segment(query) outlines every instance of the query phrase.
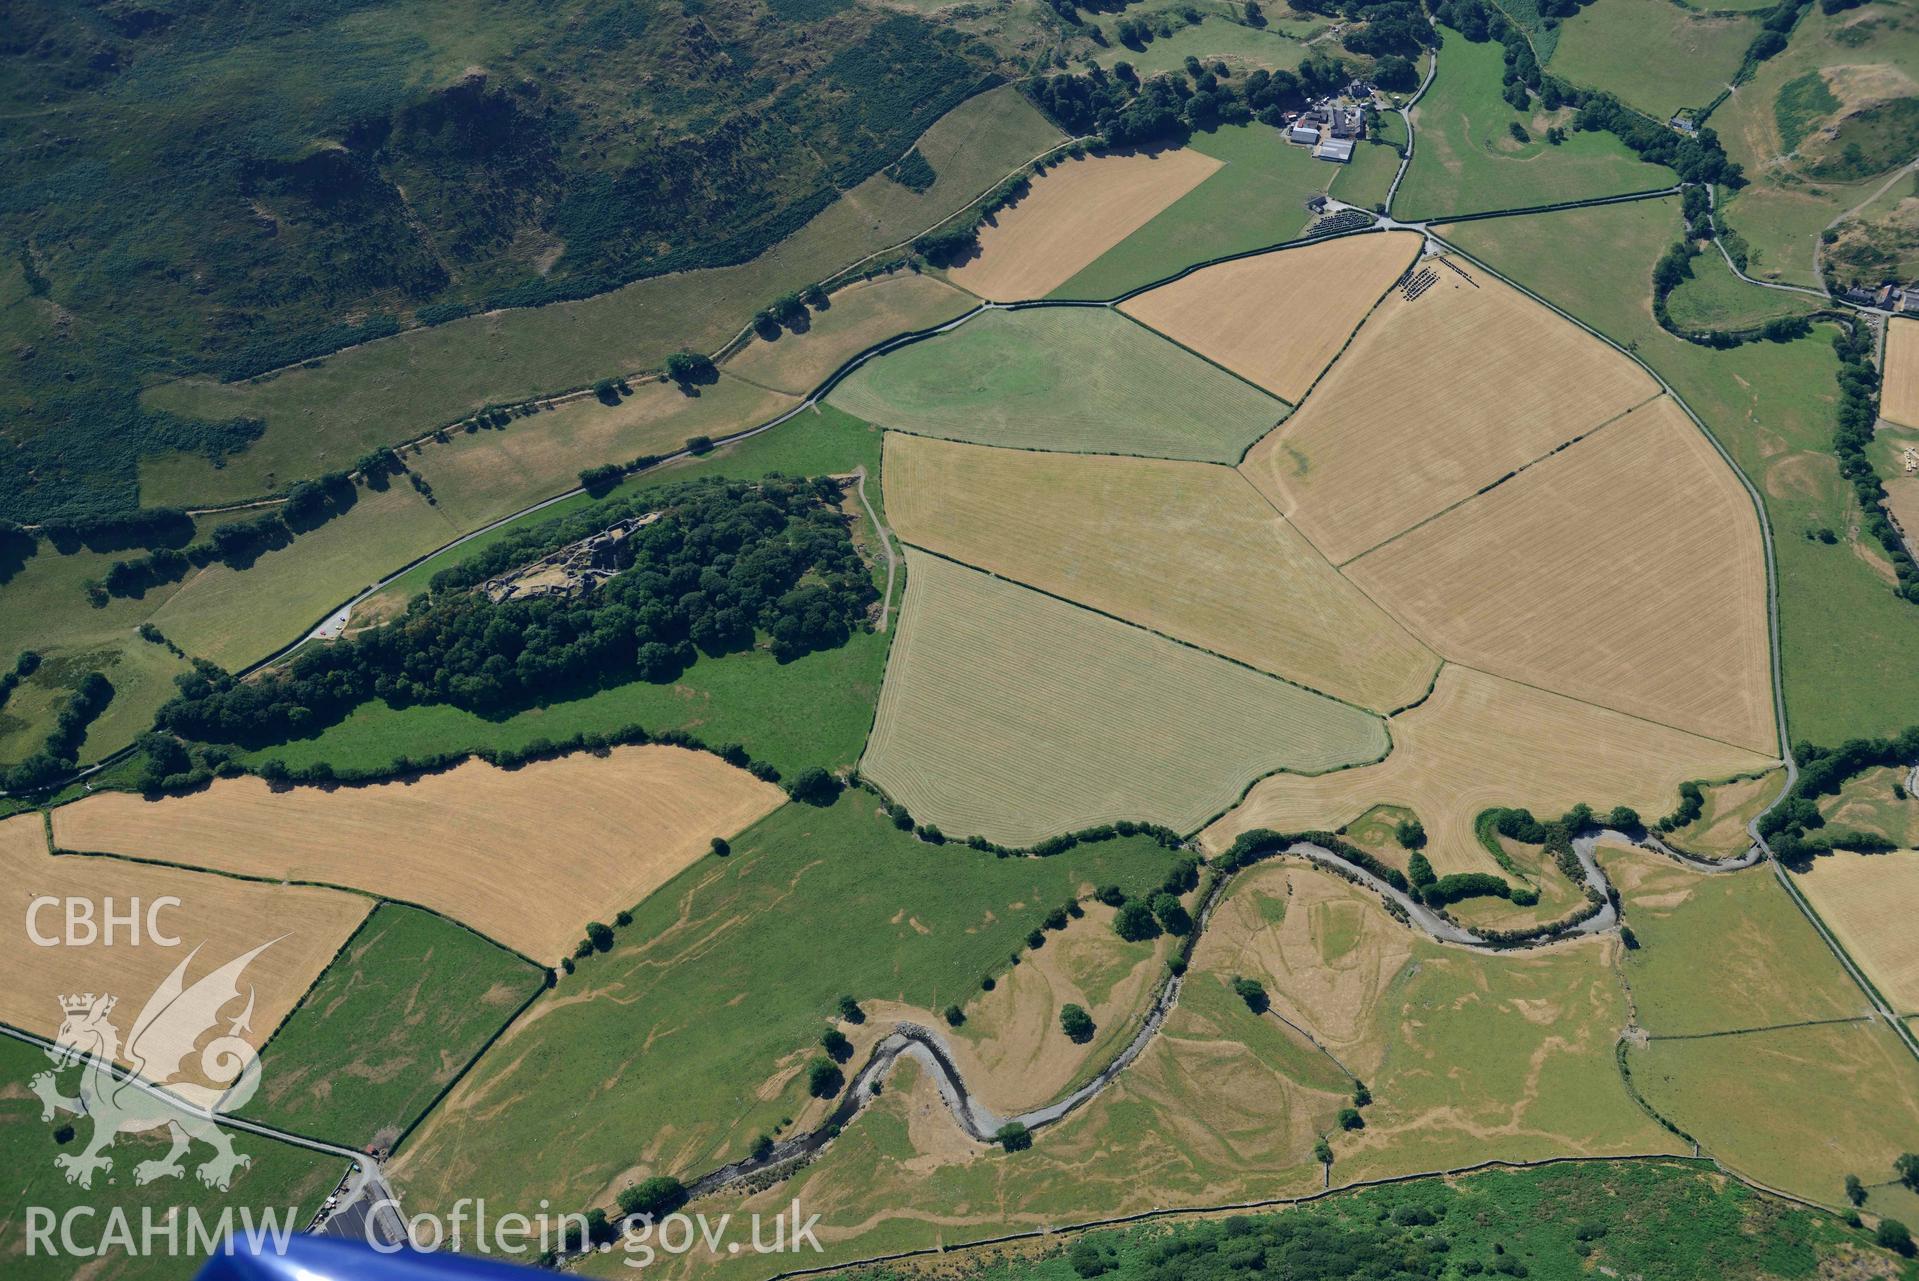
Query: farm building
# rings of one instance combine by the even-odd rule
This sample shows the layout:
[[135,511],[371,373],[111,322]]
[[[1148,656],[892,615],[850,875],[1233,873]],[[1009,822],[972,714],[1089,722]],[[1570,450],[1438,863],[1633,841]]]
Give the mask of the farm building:
[[1339,138],[1328,138],[1313,150],[1314,157],[1341,163],[1349,162],[1353,154],[1354,144],[1352,140]]
[[1316,127],[1308,123],[1300,122],[1291,126],[1288,132],[1289,141],[1296,143],[1308,145],[1316,145],[1319,140],[1319,133]]

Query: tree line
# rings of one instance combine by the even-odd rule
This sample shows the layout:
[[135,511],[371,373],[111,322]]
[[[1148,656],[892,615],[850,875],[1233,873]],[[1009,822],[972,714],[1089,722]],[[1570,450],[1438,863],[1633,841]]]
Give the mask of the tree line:
[[[430,594],[416,599],[402,618],[349,639],[303,649],[288,664],[255,681],[241,682],[205,664],[177,679],[180,693],[159,711],[159,727],[185,739],[260,746],[316,732],[363,702],[379,697],[392,706],[448,704],[487,714],[511,712],[558,696],[642,680],[669,681],[700,658],[748,649],[763,638],[780,661],[845,643],[877,596],[868,569],[852,544],[836,481],[774,478],[751,484],[711,478],[649,493],[549,522],[509,537],[465,564],[435,576]],[[661,514],[619,543],[617,571],[595,589],[575,596],[493,601],[469,588],[487,577],[647,510]]]

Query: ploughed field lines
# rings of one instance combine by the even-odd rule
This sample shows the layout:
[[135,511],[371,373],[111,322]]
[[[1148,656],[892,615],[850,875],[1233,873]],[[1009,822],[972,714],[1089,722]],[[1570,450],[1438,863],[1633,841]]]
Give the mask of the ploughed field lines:
[[1887,323],[1885,365],[1880,410],[1883,417],[1903,426],[1919,429],[1919,320],[1895,316]]
[[1347,564],[1345,574],[1448,659],[1761,753],[1776,750],[1768,661],[1763,541],[1750,500],[1709,443],[1671,399],[1662,396],[1473,499]]
[[[63,1022],[62,996],[87,993],[119,997],[118,1028],[128,1030],[146,1001],[195,948],[201,951],[185,978],[188,984],[265,944],[242,978],[255,994],[251,1017],[238,1034],[258,1050],[372,909],[368,899],[330,889],[258,883],[121,859],[50,854],[42,815],[29,812],[0,822],[0,879],[6,883],[12,926],[0,936],[0,961],[9,979],[0,989],[0,1021],[50,1039]],[[94,915],[69,930],[65,915],[68,902],[87,905]],[[108,912],[137,915],[106,933]],[[37,897],[55,900],[36,912],[30,906]],[[58,946],[41,944],[32,934],[60,941]]]
[[1389,744],[1380,719],[1282,681],[958,564],[908,548],[908,589],[873,732],[861,769],[919,819],[956,835],[980,835],[1005,844],[1027,844],[1060,832],[1123,818],[1145,819],[1187,831],[1231,805],[1251,781],[1274,770],[1323,771],[1383,756]]
[[54,834],[62,849],[121,853],[272,881],[293,880],[344,886],[437,910],[542,963],[556,963],[575,943],[588,921],[643,898],[708,851],[712,837],[733,835],[784,802],[785,792],[704,752],[650,744],[614,748],[604,759],[580,753],[507,771],[477,760],[425,777],[358,787],[272,789],[258,777],[221,780],[201,792],[154,801],[126,792],[103,792],[54,811]]

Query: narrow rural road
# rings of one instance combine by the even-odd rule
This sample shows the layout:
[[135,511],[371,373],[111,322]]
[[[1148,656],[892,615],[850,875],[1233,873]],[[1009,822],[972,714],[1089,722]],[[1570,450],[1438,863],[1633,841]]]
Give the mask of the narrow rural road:
[[880,519],[876,510],[870,503],[866,488],[867,470],[863,463],[854,472],[859,500],[875,530],[886,559],[887,575],[881,614],[875,631],[881,633],[887,632],[898,567],[898,554],[895,549],[893,532]]

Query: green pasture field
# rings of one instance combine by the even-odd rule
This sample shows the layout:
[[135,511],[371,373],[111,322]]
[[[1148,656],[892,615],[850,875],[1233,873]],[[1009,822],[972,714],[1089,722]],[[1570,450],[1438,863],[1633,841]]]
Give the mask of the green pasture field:
[[[1472,43],[1449,29],[1440,28],[1445,39],[1435,80],[1414,110],[1416,137],[1414,157],[1394,203],[1396,217],[1435,220],[1449,215],[1549,204],[1662,187],[1674,181],[1670,170],[1638,161],[1616,138],[1600,132],[1574,132],[1557,148],[1543,140],[1548,124],[1569,125],[1570,112],[1520,115],[1502,97],[1503,50],[1497,42]],[[1533,140],[1522,144],[1508,135],[1511,122],[1523,123]]]
[[[1357,143],[1351,163],[1342,166],[1328,193],[1333,197],[1365,209],[1373,209],[1386,200],[1401,160],[1397,146],[1387,141],[1375,140]],[[1396,126],[1381,133],[1397,133],[1399,144],[1403,145],[1405,131],[1403,121],[1396,113],[1381,116]]]
[[1622,888],[1624,918],[1640,945],[1623,953],[1622,966],[1633,993],[1638,1022],[1654,1036],[1701,1035],[1805,1021],[1854,1017],[1867,1011],[1867,999],[1841,968],[1829,949],[1764,865],[1738,872],[1701,874],[1654,853],[1604,846],[1598,856],[1617,884],[1627,870],[1647,876],[1642,888]]
[[[104,607],[91,604],[84,584],[103,578],[115,561],[143,556],[143,549],[103,552],[84,550],[64,554],[44,539],[0,586],[0,664],[9,669],[19,652],[30,649],[42,655],[43,667],[19,686],[0,710],[0,762],[14,762],[40,748],[70,693],[90,671],[101,671],[114,686],[114,696],[105,711],[90,727],[77,759],[84,765],[117,750],[150,725],[154,713],[174,692],[172,677],[188,667],[162,647],[139,639],[137,632],[183,585],[162,583],[139,598],[109,597]],[[220,524],[259,515],[251,510],[197,518],[193,537],[199,540]]]
[[832,392],[828,403],[882,427],[980,444],[1032,449],[1141,455],[1231,464],[1290,411],[1279,400],[1108,308],[1044,308],[983,313],[958,328],[870,361]]
[[757,1134],[775,1132],[806,1103],[802,1072],[843,993],[864,1000],[893,999],[934,1010],[969,997],[985,974],[999,973],[1047,911],[1098,884],[1115,883],[1132,893],[1160,883],[1173,855],[1145,838],[1114,839],[1043,859],[1003,859],[955,845],[931,846],[895,829],[866,792],[850,791],[828,808],[790,803],[733,840],[730,856],[701,860],[639,906],[608,954],[589,957],[500,1042],[402,1148],[400,1173],[411,1208],[448,1207],[459,1196],[485,1196],[497,1206],[532,1209],[540,1196],[568,1208],[606,1202],[624,1183],[655,1172],[689,1176],[744,1154]]
[[1644,1115],[1627,1094],[1613,1063],[1613,1044],[1627,1020],[1626,996],[1595,942],[1528,955],[1489,957],[1463,953],[1417,939],[1408,963],[1388,989],[1372,1028],[1382,1061],[1366,1078],[1376,1101],[1366,1112],[1367,1130],[1335,1140],[1335,1182],[1457,1167],[1492,1159],[1537,1159],[1567,1155],[1616,1155],[1679,1150],[1675,1141]]
[[1169,36],[1157,38],[1137,51],[1122,45],[1110,29],[1117,21],[1103,24],[1111,43],[1095,55],[1100,65],[1109,69],[1120,61],[1130,62],[1142,79],[1166,72],[1183,72],[1185,57],[1195,56],[1210,70],[1216,61],[1223,61],[1235,78],[1255,68],[1295,70],[1306,58],[1306,46],[1270,26],[1262,29],[1211,16],[1198,25],[1183,27]]
[[1908,795],[1902,798],[1894,795],[1894,785],[1903,787],[1908,770],[1889,767],[1874,767],[1843,783],[1838,796],[1824,797],[1818,801],[1820,812],[1837,826],[1880,834],[1903,848],[1919,847],[1919,801]]
[[1717,16],[1674,4],[1667,0],[1622,0],[1586,7],[1561,22],[1549,70],[1574,85],[1611,91],[1624,102],[1663,121],[1682,108],[1703,108],[1725,87],[1740,66],[1746,49],[1761,30],[1758,17],[1750,14]]
[[268,1043],[261,1056],[261,1088],[244,1111],[246,1118],[350,1147],[390,1146],[545,981],[540,969],[454,922],[417,908],[383,902],[374,910]]
[[1109,299],[1160,280],[1198,262],[1275,245],[1298,237],[1314,219],[1304,202],[1326,191],[1340,166],[1313,158],[1307,148],[1286,143],[1279,130],[1259,124],[1221,126],[1212,132],[1195,135],[1188,145],[1225,163],[1217,171],[1051,293],[1052,298]]
[[[1679,1281],[1716,1281],[1735,1276],[1814,1280],[1845,1266],[1861,1251],[1894,1276],[1912,1276],[1919,1268],[1867,1245],[1867,1232],[1845,1228],[1835,1217],[1777,1201],[1722,1177],[1705,1162],[1611,1162],[1483,1172],[1452,1180],[1433,1180],[1347,1193],[1307,1206],[1253,1217],[1254,1231],[1268,1224],[1302,1234],[1286,1275],[1305,1281],[1331,1281],[1348,1276],[1365,1245],[1380,1244],[1388,1258],[1431,1233],[1446,1238],[1454,1267],[1469,1259],[1488,1267],[1510,1256],[1536,1281],[1569,1281],[1597,1274]],[[1106,1275],[1117,1281],[1155,1277],[1165,1252],[1220,1238],[1221,1223],[1154,1226],[1090,1234],[1089,1241],[1114,1264]],[[1076,1275],[1064,1250],[1041,1255],[985,1260],[960,1272],[969,1281],[1075,1281]],[[1432,1228],[1397,1226],[1393,1215],[1426,1210],[1440,1219]]]
[[1403,872],[1412,852],[1398,842],[1396,828],[1401,821],[1418,818],[1410,808],[1392,805],[1377,805],[1339,832],[1351,843],[1363,849]]
[[[1196,10],[1207,22],[1217,19],[1244,26],[1245,16],[1243,4],[1230,0],[1142,0],[1126,7],[1126,16],[1146,18],[1169,11]],[[1331,23],[1326,16],[1308,11],[1292,9],[1282,2],[1266,6],[1263,13],[1264,24],[1258,31],[1277,34],[1302,42],[1323,33]],[[1110,44],[1117,45],[1116,18],[1103,15],[1086,14],[1089,23],[1100,27],[1107,36]]]
[[1890,571],[1875,547],[1844,536],[1833,546],[1808,537],[1813,529],[1849,530],[1857,518],[1851,489],[1840,476],[1830,443],[1836,423],[1837,367],[1829,327],[1819,326],[1806,339],[1784,344],[1758,343],[1723,352],[1687,344],[1657,328],[1650,311],[1650,273],[1654,262],[1681,234],[1677,201],[1666,199],[1469,223],[1442,230],[1447,238],[1629,349],[1659,372],[1706,423],[1762,494],[1771,521],[1778,568],[1782,666],[1791,739],[1835,744],[1852,737],[1891,734],[1919,720],[1919,669],[1903,658],[1904,642],[1919,615],[1889,590]]
[[1691,1039],[1656,1039],[1627,1051],[1633,1083],[1651,1106],[1698,1139],[1705,1152],[1769,1186],[1836,1208],[1844,1206],[1843,1179],[1848,1173],[1875,1181],[1888,1176],[1893,1159],[1901,1152],[1919,1150],[1919,1073],[1898,1035],[1878,1022],[1862,1021]]
[[1509,840],[1488,832],[1481,839],[1500,850],[1496,857],[1515,881],[1539,891],[1539,901],[1530,907],[1517,905],[1505,899],[1487,896],[1465,899],[1446,908],[1461,923],[1476,929],[1510,929],[1525,928],[1565,919],[1585,904],[1584,887],[1570,882],[1543,848]]
[[922,194],[875,174],[763,256],[741,265],[650,278],[586,300],[471,317],[361,346],[262,380],[231,384],[192,379],[151,388],[143,402],[189,416],[263,418],[267,434],[218,471],[196,456],[151,459],[142,466],[142,499],[149,504],[228,501],[278,489],[301,477],[348,466],[369,448],[412,438],[495,402],[513,402],[659,366],[674,349],[714,350],[777,296],[827,277],[865,255],[907,239],[967,204],[1015,168],[1061,139],[1059,133],[1010,85],[969,100],[929,129],[917,144],[939,178]]
[[[1617,980],[1588,945],[1522,957],[1484,958],[1417,941],[1398,969],[1378,976],[1384,992],[1367,1029],[1358,1065],[1373,1094],[1363,1131],[1340,1132],[1332,1115],[1350,1099],[1347,1077],[1271,1015],[1255,1016],[1221,981],[1232,972],[1248,973],[1249,956],[1222,956],[1233,968],[1196,960],[1162,1033],[1117,1084],[1018,1154],[983,1153],[949,1135],[926,1080],[904,1070],[825,1154],[787,1182],[748,1198],[728,1192],[702,1203],[706,1213],[769,1211],[793,1198],[824,1216],[825,1263],[986,1237],[1039,1223],[1059,1224],[1143,1210],[1319,1193],[1323,1175],[1310,1153],[1316,1137],[1327,1132],[1335,1154],[1331,1185],[1478,1163],[1492,1158],[1535,1159],[1592,1151],[1614,1154],[1677,1151],[1676,1143],[1630,1100],[1614,1066],[1612,1046],[1625,1011]],[[593,1260],[587,1272],[610,1276],[616,1268]],[[766,1259],[754,1277],[779,1270],[779,1260]]]
[[[187,1232],[183,1222],[179,1234],[181,1258],[162,1254],[136,1257],[118,1248],[97,1259],[82,1260],[65,1254],[28,1253],[28,1207],[43,1207],[59,1217],[79,1207],[94,1211],[73,1219],[75,1243],[89,1248],[100,1243],[115,1210],[124,1213],[137,1240],[144,1210],[158,1220],[170,1213],[196,1208],[210,1226],[230,1208],[236,1233],[249,1212],[258,1224],[269,1211],[299,1233],[346,1170],[346,1161],[251,1134],[232,1132],[235,1151],[252,1158],[225,1193],[203,1186],[195,1171],[213,1152],[200,1142],[183,1158],[186,1174],[139,1185],[132,1176],[136,1164],[165,1156],[167,1141],[147,1134],[122,1134],[110,1150],[113,1172],[96,1176],[91,1190],[68,1183],[53,1158],[82,1150],[93,1132],[90,1120],[65,1116],[51,1123],[40,1120],[41,1104],[25,1087],[31,1077],[51,1066],[39,1048],[6,1037],[0,1040],[0,1138],[0,1163],[9,1172],[0,1201],[0,1266],[15,1281],[64,1281],[82,1275],[102,1281],[175,1281],[197,1269],[199,1260],[186,1254]],[[56,1127],[71,1122],[77,1135],[63,1146],[53,1139]],[[57,1082],[64,1093],[74,1091],[75,1072],[68,1071]]]
[[294,768],[323,761],[341,769],[383,770],[403,757],[415,760],[447,752],[524,748],[541,740],[560,741],[588,732],[612,732],[637,723],[651,732],[685,731],[716,747],[736,742],[789,777],[814,764],[836,769],[853,763],[861,752],[879,695],[889,636],[861,630],[839,649],[819,651],[783,664],[762,649],[697,661],[672,683],[630,682],[497,719],[441,703],[396,709],[377,699],[361,705],[340,722],[314,736],[242,754],[240,760],[253,766],[275,758]]
[[1743,239],[1748,251],[1746,273],[1756,279],[1819,288],[1823,284],[1814,264],[1819,237],[1830,222],[1872,194],[1879,184],[1878,180],[1852,184],[1817,183],[1789,174],[1762,177],[1737,193],[1721,193],[1718,220],[1723,229]]
[[1753,329],[1775,318],[1809,315],[1823,305],[1811,296],[1764,288],[1744,282],[1736,276],[1716,248],[1709,247],[1691,261],[1693,274],[1667,296],[1668,313],[1674,324],[1689,330],[1722,330],[1735,331]]
[[150,620],[188,653],[233,670],[261,659],[301,638],[330,612],[388,572],[454,539],[461,531],[444,514],[416,493],[403,477],[393,477],[384,491],[362,490],[354,508],[276,551],[267,551],[244,571],[216,563],[194,573],[155,611]]
[[1280,770],[1316,773],[1381,758],[1390,746],[1383,723],[1366,712],[1132,626],[930,554],[908,550],[909,582],[893,656],[861,769],[917,817],[957,836],[981,835],[1002,844],[1025,845],[1055,834],[1125,818],[1148,820],[1189,832],[1229,808],[1255,779]]

